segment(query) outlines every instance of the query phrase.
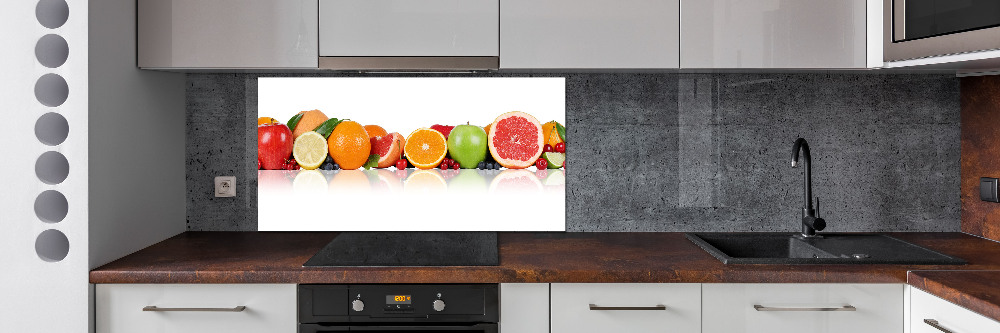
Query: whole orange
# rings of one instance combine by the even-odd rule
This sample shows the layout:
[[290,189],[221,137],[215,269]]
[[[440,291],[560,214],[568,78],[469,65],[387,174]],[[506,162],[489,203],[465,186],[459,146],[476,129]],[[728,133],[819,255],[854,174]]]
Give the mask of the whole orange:
[[297,138],[304,133],[315,130],[318,127],[324,122],[329,119],[324,113],[319,110],[312,110],[308,111],[303,111],[298,113],[303,115],[292,131],[293,133],[293,138]]
[[362,125],[354,121],[346,120],[336,126],[328,139],[329,153],[335,162],[344,170],[353,170],[362,167],[367,160],[371,150],[371,145],[369,135]]
[[270,117],[259,117],[258,120],[258,126],[260,125],[276,123],[278,123],[280,122],[275,119]]
[[373,138],[380,137],[387,135],[388,133],[385,129],[378,125],[365,125],[364,128],[367,132],[369,136],[369,138]]

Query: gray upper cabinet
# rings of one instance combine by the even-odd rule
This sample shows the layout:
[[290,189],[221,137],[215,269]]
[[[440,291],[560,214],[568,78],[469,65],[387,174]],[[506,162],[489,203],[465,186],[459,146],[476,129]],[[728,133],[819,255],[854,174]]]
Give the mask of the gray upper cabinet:
[[505,69],[560,68],[575,69],[602,68],[618,69],[678,68],[679,62],[679,0],[503,0],[500,4],[500,68]]
[[[800,0],[794,1],[772,0],[681,0],[681,68],[869,68],[867,51],[869,26],[866,16],[868,4],[866,0]],[[877,44],[881,46],[881,26],[873,31]],[[881,58],[880,49],[876,57]]]
[[234,68],[247,69],[317,68],[317,46],[318,4],[316,0],[138,0],[138,66],[143,68],[218,69]]

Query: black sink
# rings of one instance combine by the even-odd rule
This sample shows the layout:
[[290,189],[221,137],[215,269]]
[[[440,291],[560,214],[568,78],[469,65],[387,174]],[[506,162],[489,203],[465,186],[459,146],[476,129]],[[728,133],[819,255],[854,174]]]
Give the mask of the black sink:
[[878,234],[825,234],[819,238],[802,238],[792,233],[687,233],[687,238],[725,264],[903,264],[926,265],[956,265],[967,264],[964,260],[943,254],[889,236]]

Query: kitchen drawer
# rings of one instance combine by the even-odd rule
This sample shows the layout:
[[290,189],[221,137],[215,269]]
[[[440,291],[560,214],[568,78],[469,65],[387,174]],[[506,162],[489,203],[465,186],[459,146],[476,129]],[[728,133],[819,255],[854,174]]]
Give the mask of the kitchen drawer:
[[[188,333],[211,332],[262,332],[289,333],[297,331],[296,284],[188,284],[184,285],[170,284],[97,284],[96,289],[96,328],[98,333],[153,332],[181,332]],[[198,308],[231,309],[238,306],[245,306],[244,310],[239,312],[207,311],[142,311],[147,305],[159,308]]]
[[[962,333],[993,332],[1000,332],[1000,323],[957,305],[915,288],[910,288],[910,333],[939,333],[943,332]],[[927,323],[925,319],[933,320],[945,330],[938,329]]]
[[[704,284],[702,304],[703,314],[703,333],[731,333],[735,332],[770,333],[792,332],[803,333],[868,332],[876,333],[903,332],[904,285],[900,284]],[[848,306],[853,306],[856,311],[822,311],[815,308],[833,309]],[[764,307],[759,309],[754,306]]]
[[564,284],[551,284],[551,333],[614,332],[626,332],[635,333],[652,332],[693,333],[700,332],[701,311],[700,300],[701,284]]

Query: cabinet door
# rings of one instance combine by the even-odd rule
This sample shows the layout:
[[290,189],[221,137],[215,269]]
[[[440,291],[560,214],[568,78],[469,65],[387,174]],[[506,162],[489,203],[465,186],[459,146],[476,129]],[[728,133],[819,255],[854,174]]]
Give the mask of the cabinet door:
[[499,0],[320,0],[320,55],[360,57],[381,56],[490,56],[495,57],[499,55]]
[[[202,284],[183,285],[167,284],[154,285],[144,284],[97,284],[96,289],[96,328],[98,333],[155,332],[184,332],[188,333],[229,332],[264,333],[297,331],[297,315],[296,286],[292,284],[234,284],[230,285]],[[238,306],[244,306],[243,311],[218,311],[222,309],[232,309]],[[154,306],[163,311],[143,311],[146,306]],[[198,309],[186,311],[171,311],[179,309]]]
[[1000,323],[937,297],[921,290],[914,288],[910,288],[910,321],[911,333],[942,333],[941,329],[934,327],[932,323],[944,329],[954,333],[1000,332]]
[[138,67],[146,68],[317,68],[318,61],[317,42],[317,0],[211,0],[138,0]]
[[500,68],[678,68],[679,22],[679,0],[505,0],[501,3]]
[[[842,332],[865,333],[903,332],[903,311],[904,285],[897,284],[703,284],[703,332],[708,333],[835,333]],[[850,310],[844,306],[853,306],[853,311],[830,311],[836,309]]]
[[505,283],[500,285],[500,333],[549,333],[549,283]]
[[551,333],[577,333],[592,332],[596,333],[619,332],[641,333],[650,332],[694,333],[700,332],[701,309],[700,302],[701,284],[563,284],[551,284]]
[[681,0],[681,68],[863,68],[867,67],[866,50],[866,12],[867,0],[799,0],[793,1],[771,0]]

